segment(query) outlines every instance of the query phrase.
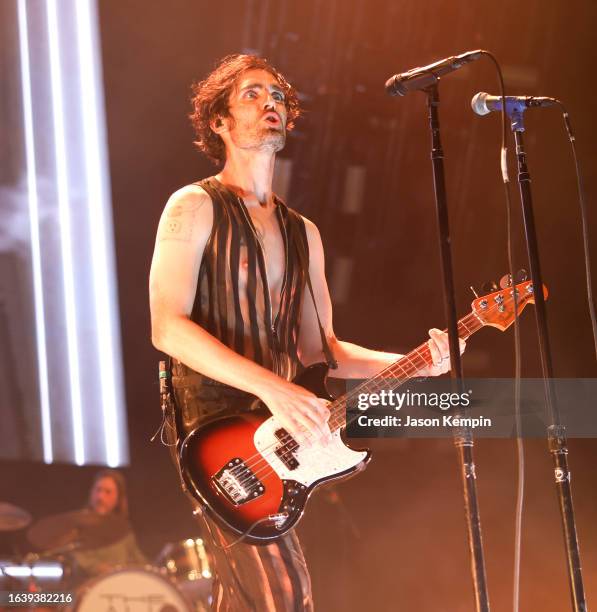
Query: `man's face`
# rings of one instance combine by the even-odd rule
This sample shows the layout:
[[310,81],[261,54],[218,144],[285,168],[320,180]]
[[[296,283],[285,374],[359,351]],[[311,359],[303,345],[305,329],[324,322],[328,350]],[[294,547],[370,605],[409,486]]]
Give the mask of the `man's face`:
[[90,503],[92,510],[98,514],[103,515],[111,513],[116,507],[118,500],[118,492],[116,484],[112,478],[106,477],[98,479],[91,490],[90,499]]
[[225,129],[220,133],[227,147],[234,146],[244,149],[265,150],[276,152],[282,149],[285,143],[286,133],[287,110],[285,104],[284,93],[275,77],[267,71],[259,69],[249,70],[241,74],[229,98],[229,112],[232,117],[222,119]]

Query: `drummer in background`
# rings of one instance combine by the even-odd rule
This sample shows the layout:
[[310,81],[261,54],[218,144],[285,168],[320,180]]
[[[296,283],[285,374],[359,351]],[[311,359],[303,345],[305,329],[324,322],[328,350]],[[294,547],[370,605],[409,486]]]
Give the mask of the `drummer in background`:
[[[116,542],[106,546],[85,550],[73,551],[71,555],[77,567],[75,571],[81,571],[88,576],[94,576],[115,569],[116,567],[147,564],[147,560],[138,547],[135,536],[129,524],[129,532]],[[107,516],[111,515],[128,521],[128,503],[125,480],[122,474],[116,470],[106,469],[96,474],[89,496],[88,505],[88,510],[102,516]]]

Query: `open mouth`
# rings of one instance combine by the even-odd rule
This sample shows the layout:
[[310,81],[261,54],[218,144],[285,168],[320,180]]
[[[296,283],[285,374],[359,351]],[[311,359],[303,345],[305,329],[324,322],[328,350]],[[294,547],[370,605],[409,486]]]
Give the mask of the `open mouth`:
[[264,116],[264,120],[272,125],[280,125],[281,122],[280,119],[276,113],[269,113]]

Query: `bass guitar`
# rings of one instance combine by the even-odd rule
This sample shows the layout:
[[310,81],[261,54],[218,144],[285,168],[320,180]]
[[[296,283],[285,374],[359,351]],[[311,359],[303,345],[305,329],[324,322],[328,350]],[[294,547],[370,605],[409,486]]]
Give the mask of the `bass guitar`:
[[[293,382],[309,390],[319,397],[329,400],[331,441],[326,444],[303,446],[284,429],[264,405],[239,416],[222,417],[206,422],[190,433],[180,446],[180,463],[187,488],[204,510],[221,525],[251,543],[263,543],[279,537],[295,526],[303,514],[307,500],[316,487],[328,482],[347,478],[364,469],[371,457],[369,449],[355,450],[344,443],[343,434],[346,424],[346,407],[364,388],[368,393],[399,386],[417,375],[425,367],[433,363],[427,343],[423,343],[369,380],[339,398],[333,398],[326,389],[327,364],[320,363],[309,366]],[[515,315],[514,287],[510,286],[473,300],[471,312],[458,321],[458,335],[465,340],[484,326],[492,326],[504,331],[513,323]],[[516,284],[517,313],[534,300],[532,281]]]

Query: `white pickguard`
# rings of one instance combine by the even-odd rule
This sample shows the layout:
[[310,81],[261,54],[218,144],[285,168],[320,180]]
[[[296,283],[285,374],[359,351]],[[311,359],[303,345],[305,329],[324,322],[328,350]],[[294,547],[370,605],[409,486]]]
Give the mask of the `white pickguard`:
[[274,452],[282,443],[275,437],[274,432],[282,428],[278,421],[273,417],[269,417],[256,431],[254,437],[255,446],[281,479],[291,479],[308,486],[317,480],[337,474],[355,466],[364,460],[367,455],[365,451],[356,451],[349,448],[342,441],[339,429],[332,433],[332,440],[326,444],[316,444],[307,448],[299,447],[293,454],[300,465],[291,471]]

